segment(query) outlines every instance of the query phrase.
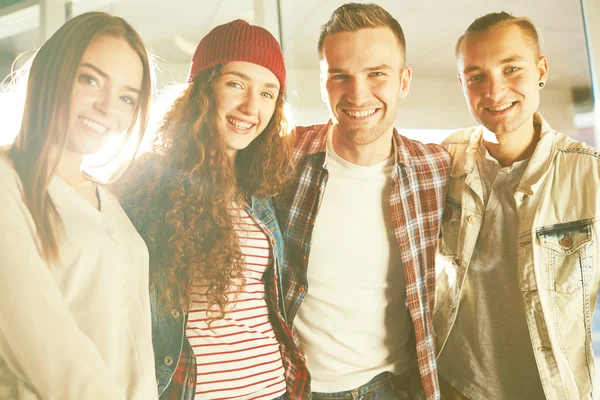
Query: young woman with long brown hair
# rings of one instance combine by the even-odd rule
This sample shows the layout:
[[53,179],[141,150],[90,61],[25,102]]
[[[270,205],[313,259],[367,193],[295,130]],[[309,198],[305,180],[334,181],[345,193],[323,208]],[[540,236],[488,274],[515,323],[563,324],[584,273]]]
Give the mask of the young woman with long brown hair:
[[237,20],[215,28],[202,39],[193,58],[187,88],[164,117],[154,151],[139,162],[120,188],[122,203],[150,250],[154,345],[160,399],[273,399],[284,395],[297,376],[306,372],[300,351],[295,345],[282,308],[279,265],[283,252],[281,237],[270,197],[277,193],[289,171],[290,144],[284,106],[285,67],[280,47],[268,30]]
[[62,26],[35,54],[29,70],[25,105],[21,128],[14,143],[0,154],[0,336],[0,399],[69,399],[144,400],[157,398],[152,350],[150,305],[148,293],[148,257],[147,248],[114,196],[82,171],[84,156],[98,152],[112,139],[138,134],[138,144],[146,125],[152,89],[151,68],[148,54],[138,33],[124,19],[93,11],[76,17]]

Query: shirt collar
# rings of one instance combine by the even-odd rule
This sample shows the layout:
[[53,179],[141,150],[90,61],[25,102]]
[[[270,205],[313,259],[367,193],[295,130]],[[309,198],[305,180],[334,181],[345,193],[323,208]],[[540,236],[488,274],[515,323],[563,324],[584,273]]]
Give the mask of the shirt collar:
[[[523,175],[517,190],[531,195],[537,188],[542,177],[549,167],[550,162],[556,146],[555,141],[555,132],[537,111],[534,115],[534,123],[541,125],[540,139]],[[478,152],[478,148],[483,134],[483,127],[479,126],[473,133],[470,138],[467,146],[467,150],[462,154],[460,159],[454,166],[451,173],[452,178],[461,177],[470,174],[474,169]]]

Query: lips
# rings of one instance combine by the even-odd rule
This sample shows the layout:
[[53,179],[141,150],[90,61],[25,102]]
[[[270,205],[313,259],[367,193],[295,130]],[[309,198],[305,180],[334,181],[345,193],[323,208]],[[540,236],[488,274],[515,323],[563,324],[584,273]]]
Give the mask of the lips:
[[229,123],[232,127],[236,128],[236,130],[245,131],[249,130],[255,126],[257,124],[229,116],[226,118]]
[[366,119],[376,114],[380,109],[381,108],[372,108],[368,109],[354,110],[346,109],[342,109],[342,112],[353,119]]
[[85,117],[79,117],[79,119],[83,125],[84,125],[96,133],[100,134],[104,134],[108,132],[109,128],[106,126],[98,122]]
[[509,103],[505,103],[491,107],[484,107],[485,110],[492,113],[501,113],[511,109],[516,103],[517,102],[507,102]]

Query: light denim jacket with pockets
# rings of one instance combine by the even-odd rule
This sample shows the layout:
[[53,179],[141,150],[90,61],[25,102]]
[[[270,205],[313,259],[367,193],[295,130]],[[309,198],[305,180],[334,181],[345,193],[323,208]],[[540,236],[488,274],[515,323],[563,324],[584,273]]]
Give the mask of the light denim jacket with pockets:
[[[600,270],[600,151],[580,143],[550,128],[540,115],[535,114],[535,122],[541,124],[541,138],[514,195],[518,218],[518,279],[531,341],[546,399],[587,399],[600,398],[600,389],[596,385],[596,371],[592,346],[592,316],[598,290]],[[483,132],[482,126],[455,132],[442,143],[454,158],[447,201],[442,223],[442,233],[436,261],[436,300],[434,318],[437,353],[442,352],[455,320],[459,307],[462,287],[479,233],[484,211],[481,183],[474,156]]]

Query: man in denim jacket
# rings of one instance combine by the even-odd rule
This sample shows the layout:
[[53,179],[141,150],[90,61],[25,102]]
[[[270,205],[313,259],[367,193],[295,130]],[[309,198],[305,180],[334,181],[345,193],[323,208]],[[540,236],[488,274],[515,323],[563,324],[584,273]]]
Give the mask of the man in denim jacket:
[[600,152],[551,129],[537,111],[540,93],[548,78],[548,61],[540,53],[538,34],[531,21],[504,13],[493,13],[475,20],[457,43],[456,51],[460,83],[472,115],[482,125],[453,133],[442,145],[453,155],[453,165],[436,266],[437,288],[434,322],[443,398],[496,399],[572,399],[597,397],[596,374],[592,350],[591,321],[597,292],[600,249]]

